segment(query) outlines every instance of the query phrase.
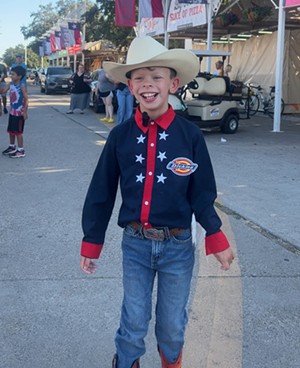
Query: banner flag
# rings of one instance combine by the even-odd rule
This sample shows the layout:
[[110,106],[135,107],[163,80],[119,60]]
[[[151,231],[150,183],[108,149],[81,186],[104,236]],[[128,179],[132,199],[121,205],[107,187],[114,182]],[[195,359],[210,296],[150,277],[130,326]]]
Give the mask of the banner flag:
[[80,23],[70,22],[68,22],[69,36],[69,45],[72,46],[76,44],[81,44],[80,26]]
[[61,27],[61,46],[62,50],[66,49],[70,47],[69,36],[69,31],[67,27]]
[[300,0],[286,0],[285,8],[286,7],[290,7],[299,6],[300,4]]
[[42,39],[39,43],[39,54],[41,57],[45,55],[44,50],[44,45]]
[[50,41],[51,53],[55,53],[56,51],[55,35],[55,33],[51,33],[50,36]]
[[56,51],[60,51],[62,49],[61,44],[61,31],[55,31],[55,45]]
[[164,16],[163,11],[162,0],[140,0],[139,3],[139,19],[146,18],[159,18]]
[[116,26],[125,27],[133,27],[136,25],[135,12],[135,0],[116,0],[115,5],[115,22]]

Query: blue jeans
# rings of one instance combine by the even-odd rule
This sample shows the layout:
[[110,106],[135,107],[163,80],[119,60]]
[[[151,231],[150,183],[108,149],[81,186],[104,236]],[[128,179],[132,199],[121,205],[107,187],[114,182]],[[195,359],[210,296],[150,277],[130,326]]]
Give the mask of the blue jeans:
[[118,124],[122,123],[130,118],[133,112],[133,96],[132,96],[128,87],[125,87],[124,90],[117,90],[116,95],[117,95],[118,107],[117,114]]
[[163,241],[156,241],[147,239],[136,229],[128,225],[124,230],[122,243],[123,261],[123,280],[124,296],[121,313],[120,326],[116,334],[115,341],[118,358],[118,368],[131,368],[133,362],[146,352],[144,340],[148,330],[148,326],[151,319],[153,286],[156,273],[158,278],[157,287],[157,296],[155,333],[158,346],[165,356],[171,362],[175,362],[183,347],[185,327],[188,320],[186,308],[188,300],[194,262],[194,245],[192,244],[191,231],[188,229]]

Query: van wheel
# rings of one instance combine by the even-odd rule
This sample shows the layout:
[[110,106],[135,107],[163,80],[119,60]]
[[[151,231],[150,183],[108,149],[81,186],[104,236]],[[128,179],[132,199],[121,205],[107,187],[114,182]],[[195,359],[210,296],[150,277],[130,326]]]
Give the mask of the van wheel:
[[238,119],[236,115],[230,114],[225,119],[221,127],[221,131],[226,134],[233,134],[237,131],[239,123],[238,124]]

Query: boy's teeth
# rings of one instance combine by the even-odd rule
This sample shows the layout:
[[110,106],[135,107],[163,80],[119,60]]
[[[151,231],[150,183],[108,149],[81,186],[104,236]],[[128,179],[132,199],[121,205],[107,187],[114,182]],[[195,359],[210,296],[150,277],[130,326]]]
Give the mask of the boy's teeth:
[[150,97],[154,97],[155,95],[155,93],[147,93],[142,95],[147,98]]

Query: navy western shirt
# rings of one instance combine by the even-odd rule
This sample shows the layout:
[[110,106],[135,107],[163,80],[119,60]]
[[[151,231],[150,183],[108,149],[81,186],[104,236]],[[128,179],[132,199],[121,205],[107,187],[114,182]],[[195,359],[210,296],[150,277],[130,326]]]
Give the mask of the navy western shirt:
[[220,229],[221,222],[214,208],[214,202],[216,198],[216,186],[211,162],[203,136],[199,128],[182,117],[176,115],[171,107],[167,112],[156,120],[147,122],[147,126],[143,126],[141,113],[138,108],[134,118],[113,128],[108,138],[94,173],[84,205],[82,221],[84,236],[82,244],[81,255],[95,259],[99,257],[104,241],[106,231],[114,205],[119,181],[122,198],[122,204],[119,212],[118,225],[124,227],[133,221],[142,223],[145,228],[163,226],[171,228],[190,228],[192,215],[195,214],[196,219],[206,231],[206,242],[207,254],[225,250],[229,245],[226,238]]

